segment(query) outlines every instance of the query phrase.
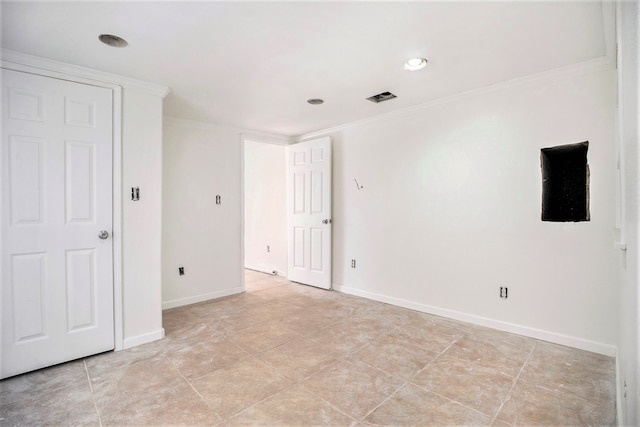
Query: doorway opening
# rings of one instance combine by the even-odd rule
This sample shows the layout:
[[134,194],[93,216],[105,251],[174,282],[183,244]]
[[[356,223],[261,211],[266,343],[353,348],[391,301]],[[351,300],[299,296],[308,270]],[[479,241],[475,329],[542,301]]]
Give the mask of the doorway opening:
[[287,206],[286,145],[256,140],[244,139],[244,268],[261,272],[287,277],[287,221],[286,210]]

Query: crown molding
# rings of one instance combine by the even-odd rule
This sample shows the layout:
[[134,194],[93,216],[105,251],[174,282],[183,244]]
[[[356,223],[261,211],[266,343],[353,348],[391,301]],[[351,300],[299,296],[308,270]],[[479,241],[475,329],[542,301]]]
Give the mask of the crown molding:
[[169,116],[164,115],[164,122],[165,125],[197,129],[207,131],[225,131],[240,134],[244,140],[251,140],[259,142],[264,142],[282,145],[291,145],[294,141],[292,138],[281,135],[262,132],[236,126],[206,122]]
[[146,93],[164,98],[171,91],[168,87],[154,83],[147,82],[124,76],[105,72],[89,68],[66,63],[51,59],[31,55],[3,48],[0,51],[0,64],[5,68],[21,70],[25,66],[30,68],[56,72],[65,75],[77,77],[121,86],[127,89]]
[[408,116],[437,106],[503,90],[520,87],[524,87],[543,82],[555,81],[601,71],[615,69],[615,59],[609,55],[547,71],[509,80],[499,83],[463,92],[424,103],[356,121],[292,137],[295,142],[299,142],[335,133],[350,128],[382,120]]

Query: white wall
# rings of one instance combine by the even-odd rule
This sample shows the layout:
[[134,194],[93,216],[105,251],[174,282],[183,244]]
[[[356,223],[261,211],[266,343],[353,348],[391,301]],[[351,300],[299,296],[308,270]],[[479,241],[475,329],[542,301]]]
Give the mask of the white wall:
[[637,79],[640,74],[640,9],[637,2],[621,2],[618,11],[618,43],[620,48],[618,70],[620,106],[620,136],[624,176],[623,193],[625,200],[623,240],[627,247],[621,264],[623,272],[619,304],[619,323],[620,331],[618,344],[619,348],[618,358],[619,384],[618,388],[620,421],[621,425],[636,425],[640,419],[640,396],[638,389],[640,371],[638,361],[640,339],[639,332],[638,287],[640,283],[639,261],[640,261],[639,241],[640,227],[640,158],[639,141],[640,133],[639,114],[640,86]]
[[[615,72],[603,65],[598,72],[559,73],[559,77],[518,85],[507,84],[496,90],[439,103],[410,112],[348,126],[331,133],[334,143],[334,210],[333,283],[338,290],[608,354],[615,354],[618,293],[616,279],[617,261],[614,246],[616,166],[614,136]],[[541,197],[540,148],[589,141],[591,221],[580,223],[553,223],[540,221]],[[509,299],[499,299],[500,286],[509,287]],[[350,259],[357,259],[357,269],[350,268]],[[357,190],[354,177],[365,189]]]
[[[246,140],[244,147],[244,183],[245,233],[245,267],[269,273],[276,271],[278,275],[287,277],[286,182],[286,146]],[[269,253],[266,246],[270,248]]]
[[[243,291],[241,240],[242,214],[241,207],[241,134],[235,130],[174,119],[165,118],[163,152],[162,285],[162,299],[164,309],[202,301]],[[185,276],[178,276],[178,266],[185,267]],[[216,206],[215,195],[221,195],[221,204]]]
[[[122,131],[122,175],[123,275],[122,279],[123,290],[124,348],[163,338],[161,302],[161,237],[162,179],[162,97],[124,88],[122,110],[123,114]],[[140,201],[131,201],[131,187],[140,187]]]

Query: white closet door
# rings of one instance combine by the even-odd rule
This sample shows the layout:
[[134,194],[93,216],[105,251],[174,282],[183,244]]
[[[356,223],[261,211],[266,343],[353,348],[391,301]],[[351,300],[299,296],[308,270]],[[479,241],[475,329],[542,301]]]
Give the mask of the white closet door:
[[114,349],[112,217],[112,141],[113,125],[112,90],[93,86],[2,69],[2,145],[0,169],[2,180],[1,197],[2,341],[0,378],[6,377],[108,350]]

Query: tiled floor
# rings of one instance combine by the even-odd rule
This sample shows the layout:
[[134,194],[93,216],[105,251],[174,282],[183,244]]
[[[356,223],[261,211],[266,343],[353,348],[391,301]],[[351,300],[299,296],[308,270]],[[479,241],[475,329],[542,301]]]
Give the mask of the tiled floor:
[[166,339],[122,352],[107,353],[5,380],[0,383],[0,425],[147,425],[186,424],[230,426],[253,425],[338,425],[615,425],[614,359],[607,357],[428,315],[343,294],[289,283],[285,279],[247,271],[247,293],[164,312]]

